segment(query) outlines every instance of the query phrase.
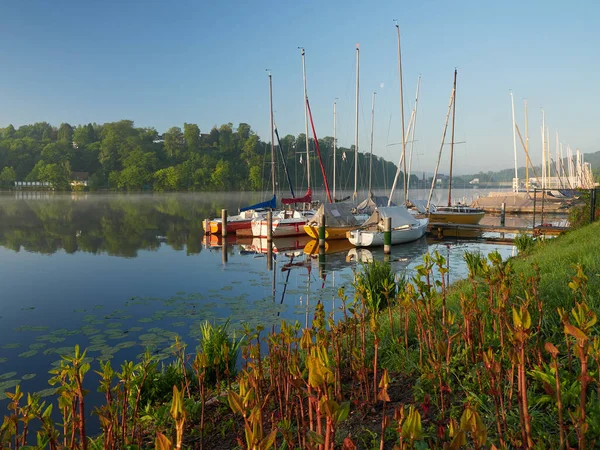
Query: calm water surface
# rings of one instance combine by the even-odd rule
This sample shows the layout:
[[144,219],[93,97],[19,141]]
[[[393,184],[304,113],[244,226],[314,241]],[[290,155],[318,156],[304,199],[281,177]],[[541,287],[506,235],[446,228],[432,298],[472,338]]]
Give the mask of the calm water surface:
[[[165,358],[176,335],[193,348],[198,344],[199,324],[206,320],[222,323],[229,318],[233,327],[240,329],[242,324],[276,326],[283,319],[304,323],[311,319],[314,305],[321,300],[328,311],[338,311],[337,289],[343,286],[351,296],[353,273],[361,261],[384,258],[382,249],[357,251],[344,242],[333,243],[324,257],[311,252],[312,243],[306,238],[275,240],[275,253],[270,264],[264,251],[266,242],[259,239],[240,241],[230,238],[227,247],[216,237],[204,239],[201,221],[227,207],[231,212],[246,204],[261,200],[261,196],[248,194],[203,194],[127,195],[27,193],[4,193],[0,198],[0,390],[0,410],[5,408],[4,391],[21,382],[23,390],[48,392],[47,373],[63,353],[71,352],[76,343],[88,348],[88,355],[95,359],[91,369],[98,369],[98,360],[113,359],[113,367],[149,348]],[[425,253],[438,250],[449,259],[450,281],[467,276],[463,256],[465,251],[479,250],[485,254],[497,249],[506,258],[515,252],[513,247],[461,241],[429,241],[424,238],[418,242],[393,247],[391,261],[394,270],[410,275]]]

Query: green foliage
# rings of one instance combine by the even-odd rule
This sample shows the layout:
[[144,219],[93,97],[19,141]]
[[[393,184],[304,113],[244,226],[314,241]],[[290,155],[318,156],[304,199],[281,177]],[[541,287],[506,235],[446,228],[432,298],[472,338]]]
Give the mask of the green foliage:
[[218,378],[222,378],[227,371],[231,374],[235,374],[235,366],[243,340],[242,338],[236,339],[235,333],[230,333],[229,328],[229,319],[224,324],[220,325],[211,324],[208,320],[201,325],[201,340],[199,348],[206,357],[208,364],[206,375],[207,379],[213,381]]
[[[590,220],[591,204],[591,190],[579,190],[579,198],[582,203],[579,205],[572,207],[569,212],[569,221],[572,229],[576,229],[588,224]],[[600,190],[596,190],[595,220],[600,219]]]
[[375,261],[363,265],[361,272],[357,275],[355,285],[357,292],[364,296],[368,307],[371,311],[376,312],[388,306],[388,300],[395,298],[397,290],[396,278],[389,263],[373,260]]
[[15,171],[12,167],[4,167],[0,173],[0,185],[1,185],[5,187],[9,187],[13,185],[14,181],[18,180],[17,179],[17,175]]
[[[123,120],[102,124],[81,124],[74,127],[64,122],[58,129],[45,122],[22,126],[15,130],[11,125],[0,131],[0,171],[5,167],[11,167],[16,171],[17,181],[40,181],[40,169],[47,164],[68,165],[73,172],[85,172],[94,177],[93,188],[110,187],[114,189],[133,190],[152,188],[159,190],[261,190],[270,183],[270,158],[269,145],[258,136],[247,123],[241,123],[236,127],[230,123],[215,127],[207,134],[201,134],[197,124],[184,123],[183,128],[171,127],[161,137],[155,128],[136,128],[133,121]],[[306,137],[302,134],[296,138],[288,134],[281,139],[281,151],[288,167],[293,186],[300,190],[306,179],[306,163],[299,160],[297,152],[305,147]],[[337,189],[347,188],[353,168],[350,162],[343,159],[343,153],[350,153],[352,149],[338,147],[337,160]],[[374,156],[373,167],[375,183],[374,188],[383,187],[384,180],[393,178],[396,171],[395,164]],[[331,180],[333,169],[333,139],[325,136],[319,143],[327,175]],[[288,190],[280,155],[277,151],[276,177],[282,190]],[[312,177],[320,178],[317,160],[314,151],[311,157]],[[359,166],[366,167],[369,155],[359,153]],[[70,185],[61,181],[54,189],[66,189]],[[309,138],[309,145],[314,146],[313,140]]]
[[520,233],[514,238],[514,243],[520,253],[526,253],[530,251],[536,244],[536,240],[528,234],[524,233]]

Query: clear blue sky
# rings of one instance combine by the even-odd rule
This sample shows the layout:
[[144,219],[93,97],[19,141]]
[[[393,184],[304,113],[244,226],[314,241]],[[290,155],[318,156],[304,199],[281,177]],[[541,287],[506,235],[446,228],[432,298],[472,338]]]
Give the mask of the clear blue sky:
[[[354,104],[355,44],[361,47],[360,150],[368,151],[371,93],[376,89],[375,154],[397,161],[400,147],[389,145],[400,141],[399,97],[394,18],[401,26],[406,118],[407,124],[414,101],[417,76],[422,76],[414,162],[416,171],[433,171],[451,88],[454,67],[458,67],[457,119],[456,140],[468,142],[455,147],[457,173],[510,168],[513,160],[511,115],[509,89],[514,91],[518,121],[524,130],[523,99],[528,99],[530,140],[534,163],[541,161],[540,106],[545,109],[554,149],[554,132],[558,129],[561,141],[585,152],[600,151],[596,130],[600,121],[598,102],[600,95],[600,1],[413,1],[350,2],[338,0],[185,2],[110,0],[102,2],[29,0],[4,2],[0,16],[0,127],[45,121],[56,125],[133,119],[137,126],[153,126],[161,132],[184,122],[197,123],[203,131],[226,122],[247,122],[267,141],[269,132],[267,67],[273,71],[275,117],[281,134],[297,134],[304,131],[301,60],[298,45],[306,48],[308,91],[318,136],[333,135],[332,103],[338,97],[338,138],[341,145],[350,146],[354,140]],[[519,165],[524,165],[523,151],[519,151]]]

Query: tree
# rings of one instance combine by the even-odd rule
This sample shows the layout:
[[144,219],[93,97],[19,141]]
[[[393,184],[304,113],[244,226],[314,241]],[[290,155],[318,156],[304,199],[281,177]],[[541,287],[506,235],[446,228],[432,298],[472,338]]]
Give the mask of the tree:
[[13,185],[14,183],[17,179],[17,175],[15,171],[12,167],[4,167],[0,173],[0,184],[8,187],[9,186]]
[[15,137],[15,133],[16,133],[14,126],[11,124],[9,124],[3,131],[3,138],[6,139],[11,139]]
[[165,149],[169,157],[175,160],[179,160],[183,155],[185,146],[184,136],[180,127],[171,127],[164,135],[164,142]]
[[75,130],[73,136],[73,142],[79,147],[83,147],[93,143],[96,141],[94,128],[91,123],[87,125],[79,125]]
[[188,156],[194,153],[197,153],[200,149],[200,129],[196,124],[192,124],[184,123],[184,136],[185,142],[187,149]]
[[172,166],[156,171],[154,174],[154,184],[153,186],[155,190],[163,191],[166,190],[176,190],[178,186],[179,182],[179,176],[178,172],[176,168]]
[[73,133],[74,135],[73,127],[67,123],[62,123],[59,128],[57,135],[57,140],[64,143],[71,144],[72,144],[73,140]]
[[50,163],[42,167],[39,171],[38,179],[39,181],[48,182],[57,189],[66,189],[70,184],[70,178],[71,170],[68,162],[60,164]]

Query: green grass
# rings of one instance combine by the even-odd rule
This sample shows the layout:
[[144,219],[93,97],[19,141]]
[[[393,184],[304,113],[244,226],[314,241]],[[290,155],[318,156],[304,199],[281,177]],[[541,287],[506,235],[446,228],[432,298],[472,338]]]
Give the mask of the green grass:
[[[535,267],[539,267],[540,281],[540,296],[544,305],[544,331],[550,335],[560,329],[559,324],[560,320],[556,309],[560,307],[571,309],[574,305],[574,298],[571,289],[567,286],[575,274],[574,264],[581,264],[588,278],[588,306],[600,315],[600,222],[596,222],[587,226],[566,233],[553,239],[539,241],[524,254],[510,259],[510,263],[514,272],[512,281],[513,285],[513,294],[524,296],[526,284],[531,277],[535,276]],[[448,301],[449,307],[458,310],[458,305],[461,293],[468,297],[472,296],[472,287],[469,280],[461,280],[453,285],[449,293]]]

